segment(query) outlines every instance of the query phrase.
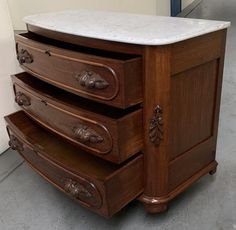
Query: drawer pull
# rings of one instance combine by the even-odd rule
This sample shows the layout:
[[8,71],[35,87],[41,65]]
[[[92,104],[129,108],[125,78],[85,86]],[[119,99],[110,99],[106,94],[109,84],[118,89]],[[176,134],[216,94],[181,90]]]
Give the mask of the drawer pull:
[[17,92],[15,98],[15,102],[20,106],[30,106],[31,104],[30,100],[25,94],[21,92]]
[[71,179],[67,179],[65,182],[65,186],[64,187],[65,191],[71,195],[72,196],[76,198],[79,198],[77,197],[81,196],[88,198],[91,198],[92,196],[92,194],[80,183]]
[[80,142],[84,143],[88,142],[91,143],[95,143],[95,144],[99,143],[103,141],[103,138],[99,135],[91,128],[87,126],[83,125],[79,125],[73,129],[75,135],[79,140]]
[[108,87],[109,85],[109,83],[105,80],[98,74],[92,71],[84,71],[76,75],[76,79],[79,81],[80,86],[84,87],[88,89],[104,89]]
[[15,150],[22,151],[24,150],[23,145],[14,135],[10,135],[10,139],[8,143],[11,149]]
[[28,64],[32,63],[33,62],[33,58],[31,54],[26,50],[24,49],[19,50],[21,51],[16,50],[18,51],[17,54],[17,58],[19,62],[21,65],[25,63]]

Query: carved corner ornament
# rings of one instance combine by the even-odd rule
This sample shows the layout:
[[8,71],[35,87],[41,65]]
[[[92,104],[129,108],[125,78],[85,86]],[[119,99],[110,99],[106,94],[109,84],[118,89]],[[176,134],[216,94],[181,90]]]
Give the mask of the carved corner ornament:
[[30,106],[31,104],[30,100],[25,94],[21,92],[17,92],[15,96],[15,102],[20,106]]
[[153,113],[153,115],[150,121],[149,130],[149,138],[151,142],[157,146],[159,146],[161,142],[163,139],[163,111],[160,105],[157,105],[154,110]]
[[19,52],[17,47],[17,60],[19,61],[20,65],[22,65],[26,63],[27,64],[31,64],[33,61],[33,57],[27,50],[23,49],[22,48]]

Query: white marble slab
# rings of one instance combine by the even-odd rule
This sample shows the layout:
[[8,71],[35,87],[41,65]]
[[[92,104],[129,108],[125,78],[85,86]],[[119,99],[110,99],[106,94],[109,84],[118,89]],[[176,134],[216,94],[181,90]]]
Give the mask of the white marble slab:
[[102,11],[79,10],[77,11],[70,11],[58,12],[28,16],[23,19],[25,23],[42,28],[74,35],[119,42],[144,45],[163,45],[170,44],[222,29],[226,28],[230,26],[230,22],[182,18],[178,18],[158,16],[142,15],[121,13]]

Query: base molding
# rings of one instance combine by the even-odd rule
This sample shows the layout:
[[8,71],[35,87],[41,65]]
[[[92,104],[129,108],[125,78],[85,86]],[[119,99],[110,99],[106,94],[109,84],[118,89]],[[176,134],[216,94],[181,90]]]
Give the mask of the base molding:
[[167,210],[168,206],[168,202],[170,201],[188,188],[195,182],[203,176],[209,173],[212,175],[216,172],[216,169],[218,164],[215,160],[208,165],[199,171],[187,180],[181,184],[172,191],[167,194],[168,195],[157,197],[153,197],[147,196],[143,194],[137,199],[140,201],[144,204],[145,209],[150,213],[159,213]]

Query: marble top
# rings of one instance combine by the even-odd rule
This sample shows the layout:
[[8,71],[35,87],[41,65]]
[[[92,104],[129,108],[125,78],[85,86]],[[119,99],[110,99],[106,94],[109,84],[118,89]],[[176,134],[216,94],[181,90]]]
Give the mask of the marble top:
[[208,33],[223,29],[230,26],[230,22],[207,20],[158,16],[142,15],[122,13],[103,11],[79,10],[75,11],[68,11],[40,14],[28,16],[23,19],[25,23],[46,29],[69,34],[86,37],[112,41],[143,45],[166,45],[181,41]]

